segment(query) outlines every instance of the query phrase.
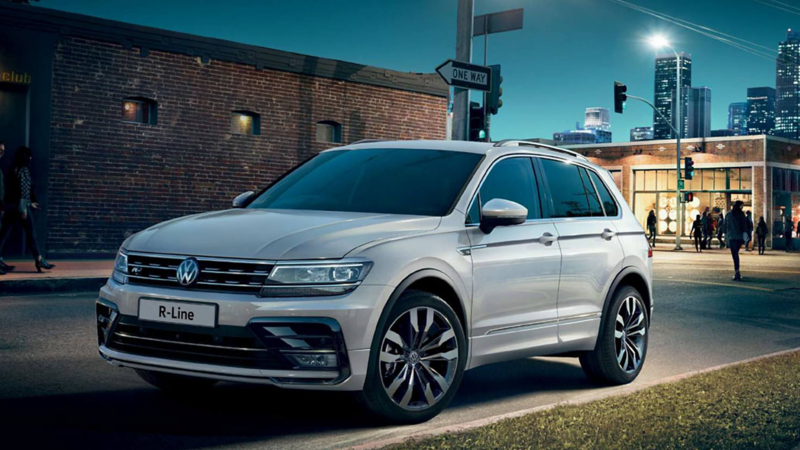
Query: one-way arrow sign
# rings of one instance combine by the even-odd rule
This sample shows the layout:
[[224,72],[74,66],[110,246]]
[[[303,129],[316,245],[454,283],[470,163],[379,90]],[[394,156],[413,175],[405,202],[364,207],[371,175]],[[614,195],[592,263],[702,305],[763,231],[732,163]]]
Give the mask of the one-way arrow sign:
[[484,66],[475,65],[452,60],[448,60],[436,68],[436,72],[442,77],[447,84],[452,86],[489,92],[491,91],[491,68]]

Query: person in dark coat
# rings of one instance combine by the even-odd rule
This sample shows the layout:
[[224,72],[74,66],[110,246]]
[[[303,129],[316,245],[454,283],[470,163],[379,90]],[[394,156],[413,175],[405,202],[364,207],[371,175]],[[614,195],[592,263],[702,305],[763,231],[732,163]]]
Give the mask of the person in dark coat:
[[761,255],[765,253],[765,241],[768,234],[768,228],[763,216],[761,216],[755,231],[757,237],[758,243],[758,254]]
[[701,234],[702,236],[700,248],[703,249],[707,248],[706,243],[709,239],[708,231],[710,218],[708,211],[703,211],[701,219]]
[[754,223],[752,218],[752,214],[749,210],[746,212],[747,226],[745,248],[746,251],[752,251],[754,247],[753,240]]
[[649,239],[653,240],[652,241],[652,247],[655,248],[656,244],[656,233],[657,219],[654,210],[651,210],[647,218],[647,228],[650,234]]
[[794,228],[794,224],[791,216],[791,212],[787,208],[785,217],[784,228],[784,234],[786,245],[786,252],[790,252],[792,249],[792,233]]
[[[5,186],[4,179],[2,171],[0,171],[0,224],[4,223],[5,209]],[[0,256],[0,275],[4,275],[8,272],[13,270],[14,266],[7,265],[3,262]],[[5,143],[2,141],[0,141],[0,158],[1,160],[5,152]]]
[[701,242],[703,239],[703,231],[704,227],[702,222],[701,215],[698,214],[695,221],[693,222],[690,234],[694,237],[696,252],[702,252],[702,247]]
[[720,212],[717,227],[717,238],[719,242],[720,248],[721,249],[725,248],[725,243],[723,239],[725,225],[724,214]]
[[732,211],[726,216],[726,234],[733,260],[735,272],[733,279],[735,281],[741,281],[739,252],[745,241],[745,236],[748,230],[747,219],[743,211],[743,202],[739,200],[734,203]]
[[0,255],[3,254],[4,245],[15,225],[19,224],[24,229],[27,240],[27,246],[34,257],[36,269],[40,272],[44,269],[51,269],[55,267],[44,259],[39,251],[35,231],[34,221],[32,212],[39,208],[36,198],[33,182],[30,171],[30,162],[32,158],[32,151],[27,147],[21,145],[14,156],[14,162],[6,193],[6,205],[2,227],[0,231]]

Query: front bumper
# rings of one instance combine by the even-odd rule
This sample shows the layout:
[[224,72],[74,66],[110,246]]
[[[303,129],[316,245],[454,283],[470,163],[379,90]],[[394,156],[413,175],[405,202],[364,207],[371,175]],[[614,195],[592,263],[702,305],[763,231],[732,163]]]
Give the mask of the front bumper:
[[[360,390],[363,386],[368,364],[370,344],[380,313],[381,298],[388,298],[391,291],[387,286],[363,285],[351,293],[340,297],[294,299],[268,299],[247,295],[225,294],[134,285],[120,285],[110,281],[101,291],[99,305],[111,306],[115,313],[112,317],[98,321],[98,343],[100,356],[113,365],[231,381],[268,384],[291,388],[337,390]],[[219,313],[217,329],[212,330],[176,325],[169,325],[138,321],[139,298],[175,301],[208,302],[217,304]],[[294,336],[258,336],[259,331],[265,323],[279,327],[287,323],[307,326],[325,324],[331,333],[305,331],[300,351],[335,352],[338,362],[336,369],[318,369],[287,366],[281,352],[287,351],[286,344],[293,345]],[[265,358],[249,358],[248,350],[260,351]],[[268,342],[280,342],[281,349],[269,347]],[[257,345],[245,344],[245,334]],[[221,355],[216,354],[221,345],[225,347]],[[242,355],[248,356],[248,361],[240,361]],[[172,353],[163,351],[166,344]],[[196,353],[187,357],[184,353]],[[236,352],[227,351],[235,347]],[[267,357],[271,352],[275,358]]]

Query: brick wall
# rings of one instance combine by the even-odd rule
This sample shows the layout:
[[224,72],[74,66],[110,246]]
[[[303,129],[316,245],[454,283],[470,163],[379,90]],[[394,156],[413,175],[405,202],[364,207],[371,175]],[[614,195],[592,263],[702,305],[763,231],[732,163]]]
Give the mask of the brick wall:
[[[198,57],[155,51],[141,57],[139,48],[124,49],[121,45],[67,37],[56,47],[53,77],[51,154],[49,172],[48,253],[114,252],[127,236],[161,221],[193,213],[230,207],[231,198],[244,191],[264,186],[303,159],[334,145],[315,142],[315,122],[326,120],[341,123],[344,143],[366,138],[399,139],[445,139],[446,98],[424,94],[272,70],[259,70],[251,66],[214,60],[203,64]],[[121,122],[122,98],[145,97],[158,101],[158,122],[156,126]],[[261,135],[230,134],[232,111],[251,111],[261,115]]]

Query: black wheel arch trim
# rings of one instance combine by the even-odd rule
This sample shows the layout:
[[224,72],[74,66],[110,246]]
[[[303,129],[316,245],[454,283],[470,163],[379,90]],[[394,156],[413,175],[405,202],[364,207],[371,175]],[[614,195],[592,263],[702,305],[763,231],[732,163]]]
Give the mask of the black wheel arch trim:
[[[629,275],[634,274],[642,278],[646,284],[647,279],[642,272],[642,271],[634,266],[627,266],[618,273],[611,285],[606,295],[603,306],[599,329],[598,330],[598,339],[604,326],[607,317],[606,310],[614,295],[619,287],[622,280]],[[652,301],[650,292],[646,292],[644,293],[640,293],[647,304],[646,313],[649,322],[652,310]],[[596,349],[600,343],[599,338],[594,348]]]

